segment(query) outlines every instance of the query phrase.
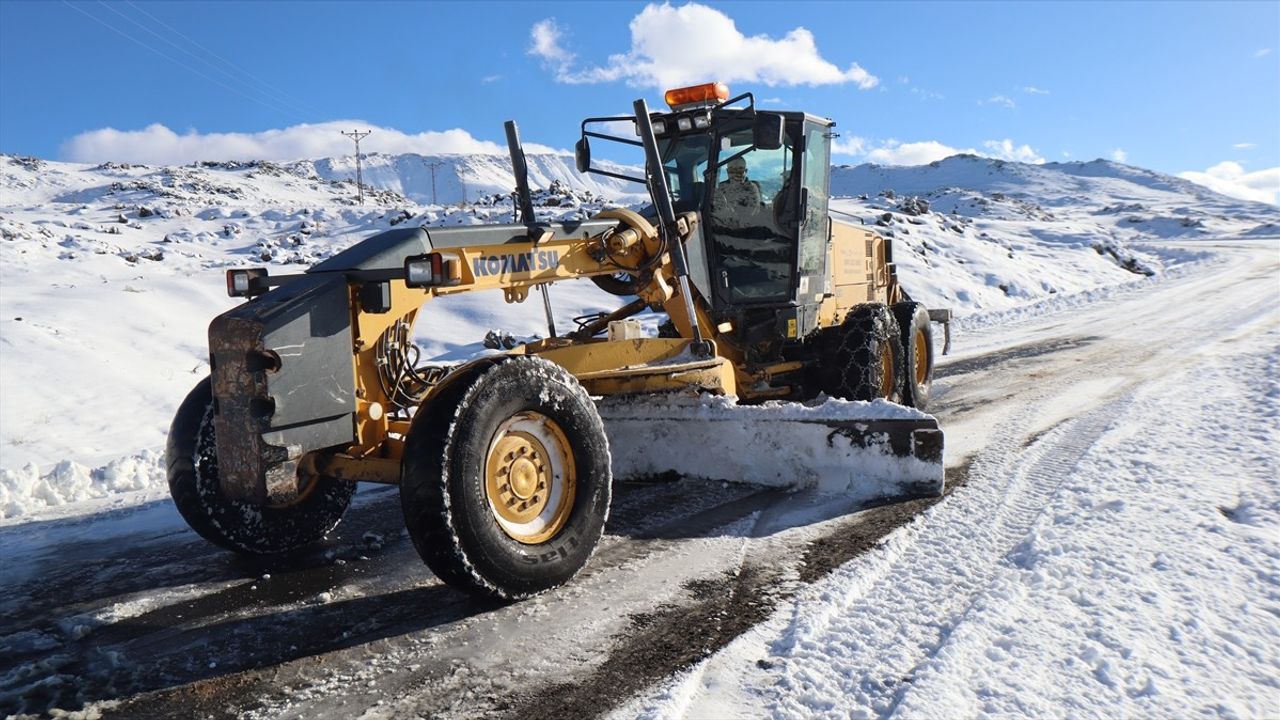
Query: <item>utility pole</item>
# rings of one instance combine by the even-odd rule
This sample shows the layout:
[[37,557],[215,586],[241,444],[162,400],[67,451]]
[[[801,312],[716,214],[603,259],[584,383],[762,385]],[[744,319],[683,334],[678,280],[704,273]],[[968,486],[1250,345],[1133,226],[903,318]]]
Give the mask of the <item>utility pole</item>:
[[426,162],[424,159],[424,164],[430,169],[431,175],[432,199],[432,204],[437,206],[436,181],[436,169],[445,165],[446,163],[436,160],[438,161]]
[[340,131],[340,133],[352,139],[355,143],[357,166],[357,172],[356,176],[358,189],[358,203],[363,206],[362,170],[361,157],[359,147],[360,140],[369,135],[371,131],[358,132],[354,130],[350,132]]

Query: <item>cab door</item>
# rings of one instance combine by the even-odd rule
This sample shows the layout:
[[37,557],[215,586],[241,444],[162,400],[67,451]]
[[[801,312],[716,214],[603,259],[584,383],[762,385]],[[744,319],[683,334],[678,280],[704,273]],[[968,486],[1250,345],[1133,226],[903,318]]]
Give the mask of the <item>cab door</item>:
[[797,260],[797,304],[804,305],[818,303],[829,290],[826,286],[826,272],[827,252],[831,231],[829,213],[830,149],[831,127],[808,119],[804,127],[804,138],[800,169],[801,187],[799,202],[799,232]]
[[789,127],[782,147],[775,149],[754,149],[750,124],[745,122],[740,129],[723,131],[717,137],[717,171],[712,183],[707,189],[705,203],[706,232],[711,259],[711,278],[717,305],[721,307],[790,303],[793,299],[796,254],[797,220],[795,213],[797,159],[795,145],[800,136],[799,126]]

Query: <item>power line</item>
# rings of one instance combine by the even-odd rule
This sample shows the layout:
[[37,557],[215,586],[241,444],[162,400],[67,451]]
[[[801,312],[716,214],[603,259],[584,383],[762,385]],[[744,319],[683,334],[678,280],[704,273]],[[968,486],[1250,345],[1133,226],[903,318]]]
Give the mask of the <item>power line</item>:
[[424,164],[430,169],[431,175],[432,201],[432,205],[437,205],[436,182],[436,169],[447,165],[442,161],[436,160],[438,161],[426,162],[424,159]]
[[350,138],[355,142],[357,169],[356,175],[358,191],[358,204],[363,205],[362,173],[361,158],[359,147],[360,141],[371,133],[371,131],[366,131],[362,132],[354,130],[350,132],[340,131],[341,134]]
[[[254,75],[214,52],[129,0],[126,0],[126,4],[152,21],[191,45],[201,50],[252,81],[271,91],[261,93],[273,97],[304,113],[318,118],[322,114],[313,108],[302,104],[283,90]],[[232,78],[230,74],[204,59],[180,46],[174,45],[183,51],[228,76]]]
[[131,41],[153,52],[171,62],[199,76],[249,100],[263,105],[277,111],[296,116],[291,110],[271,103],[257,97],[252,96],[240,90],[204,73],[177,59],[168,55],[155,47],[135,37],[100,18],[82,9],[67,1],[63,0],[63,4],[84,15]]

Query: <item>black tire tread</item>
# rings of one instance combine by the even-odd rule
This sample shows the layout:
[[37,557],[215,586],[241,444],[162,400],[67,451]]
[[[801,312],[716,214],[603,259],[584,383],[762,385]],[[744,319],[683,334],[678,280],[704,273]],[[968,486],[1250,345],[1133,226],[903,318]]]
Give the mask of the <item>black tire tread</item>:
[[271,555],[295,552],[319,541],[339,523],[355,491],[356,484],[322,476],[309,496],[296,505],[282,508],[260,507],[222,497],[218,484],[212,420],[211,382],[206,378],[192,390],[180,407],[171,426],[166,447],[166,462],[169,491],[179,513],[197,534],[224,549],[247,555]]
[[[590,558],[604,530],[610,496],[609,458],[603,425],[589,396],[572,375],[559,365],[535,356],[514,356],[472,371],[472,376],[448,384],[419,411],[407,439],[402,469],[401,498],[407,528],[420,557],[443,582],[470,593],[507,600],[524,599],[567,581]],[[467,523],[497,523],[491,517],[468,518],[465,508],[454,508],[455,495],[464,491],[465,477],[455,478],[449,471],[461,450],[454,443],[463,433],[463,426],[472,421],[476,405],[500,383],[535,373],[545,378],[566,401],[573,404],[601,444],[596,464],[598,502],[592,503],[583,490],[587,463],[579,461],[579,496],[569,523],[585,522],[587,534],[580,539],[587,553],[576,563],[570,562],[543,576],[522,576],[504,571],[502,566],[511,561],[503,549],[474,539],[479,532]],[[575,447],[575,458],[588,449]]]
[[901,397],[903,354],[898,326],[893,316],[883,304],[865,304],[854,308],[840,326],[829,328],[825,333],[820,378],[821,389],[829,395],[843,399],[868,401],[880,398],[882,368],[879,359],[882,345],[888,342],[894,355],[894,387],[889,399],[896,400]]
[[[923,410],[928,404],[934,373],[934,349],[932,331],[927,308],[921,303],[908,301],[895,304],[892,308],[894,317],[899,327],[903,352],[903,381],[902,400],[903,404]],[[926,340],[928,364],[925,382],[918,386],[915,381],[915,358],[912,345],[914,341],[915,330],[919,327],[923,327]]]

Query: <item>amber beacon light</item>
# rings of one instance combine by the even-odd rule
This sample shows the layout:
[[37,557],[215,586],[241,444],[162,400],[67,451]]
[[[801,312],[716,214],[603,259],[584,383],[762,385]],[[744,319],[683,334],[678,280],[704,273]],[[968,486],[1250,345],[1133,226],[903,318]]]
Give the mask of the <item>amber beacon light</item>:
[[675,111],[689,106],[720,103],[729,99],[729,89],[726,84],[717,82],[666,90],[665,95],[665,102]]

